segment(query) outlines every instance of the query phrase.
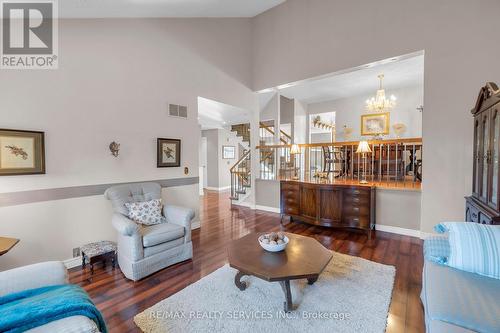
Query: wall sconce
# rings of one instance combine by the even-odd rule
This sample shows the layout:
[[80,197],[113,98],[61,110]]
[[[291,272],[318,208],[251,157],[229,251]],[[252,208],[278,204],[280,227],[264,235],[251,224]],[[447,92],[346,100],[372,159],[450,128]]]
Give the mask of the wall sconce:
[[109,148],[111,152],[111,153],[114,157],[118,157],[120,148],[120,144],[114,141],[110,143]]

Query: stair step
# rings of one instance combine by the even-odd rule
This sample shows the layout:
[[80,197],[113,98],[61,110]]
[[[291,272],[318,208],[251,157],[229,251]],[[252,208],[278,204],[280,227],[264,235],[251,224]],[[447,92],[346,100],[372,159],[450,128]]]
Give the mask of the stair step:
[[246,191],[244,190],[236,190],[235,192],[239,194],[246,194]]
[[240,198],[231,196],[229,199],[232,200],[237,200]]
[[243,187],[245,188],[249,188],[252,186],[249,184],[244,184]]

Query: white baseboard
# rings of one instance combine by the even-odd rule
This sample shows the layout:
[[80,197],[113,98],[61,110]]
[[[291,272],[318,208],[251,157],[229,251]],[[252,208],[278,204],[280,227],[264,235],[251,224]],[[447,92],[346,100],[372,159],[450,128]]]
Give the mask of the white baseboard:
[[280,213],[280,209],[279,208],[266,206],[260,205],[255,205],[255,207],[252,203],[244,202],[234,202],[233,205],[239,205],[237,206],[247,207],[251,209],[253,209],[276,213]]
[[219,192],[228,190],[232,187],[231,186],[227,186],[225,187],[205,187],[205,189],[212,191],[217,191]]
[[260,205],[256,205],[255,209],[265,211],[276,213],[280,213],[280,208],[266,206]]
[[240,206],[244,207],[247,207],[253,209],[254,209],[252,203],[246,202],[244,201],[240,202],[236,201],[231,204]]
[[422,233],[418,230],[404,228],[392,226],[383,225],[379,224],[375,224],[375,229],[380,231],[392,233],[409,236],[420,238]]
[[79,266],[81,266],[82,261],[82,257],[80,256],[77,257],[65,260],[63,262],[66,268],[69,269]]

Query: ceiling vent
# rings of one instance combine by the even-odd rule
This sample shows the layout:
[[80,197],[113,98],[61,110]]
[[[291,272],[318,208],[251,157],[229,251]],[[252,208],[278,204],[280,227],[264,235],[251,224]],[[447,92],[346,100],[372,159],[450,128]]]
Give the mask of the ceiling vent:
[[187,118],[187,106],[176,105],[174,104],[169,104],[169,116],[184,118]]

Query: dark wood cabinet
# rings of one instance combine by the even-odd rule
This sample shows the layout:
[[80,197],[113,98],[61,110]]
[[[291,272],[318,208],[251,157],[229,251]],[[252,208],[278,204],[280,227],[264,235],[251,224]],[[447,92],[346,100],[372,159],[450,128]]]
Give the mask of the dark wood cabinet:
[[500,169],[499,165],[500,161],[500,91],[495,83],[488,83],[485,87],[481,88],[475,107],[471,111],[474,117],[474,131],[473,154],[474,159],[473,168],[473,184],[472,195],[466,198],[466,221],[485,224],[500,224]]
[[289,216],[294,219],[311,224],[329,227],[340,227],[361,229],[369,233],[374,228],[375,222],[375,187],[366,185],[352,185],[321,183],[304,182],[289,180],[283,180],[281,183],[281,214]]

